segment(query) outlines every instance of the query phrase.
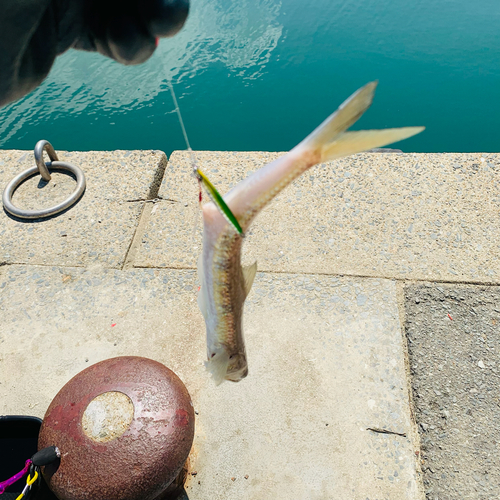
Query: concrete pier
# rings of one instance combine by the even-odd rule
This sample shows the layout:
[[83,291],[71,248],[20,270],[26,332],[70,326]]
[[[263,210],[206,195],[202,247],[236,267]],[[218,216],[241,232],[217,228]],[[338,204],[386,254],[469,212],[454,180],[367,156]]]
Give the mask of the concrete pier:
[[[500,299],[499,191],[500,155],[365,153],[314,167],[278,196],[256,219],[244,242],[244,263],[258,262],[258,273],[245,306],[244,323],[250,375],[238,384],[227,382],[216,388],[202,364],[206,356],[204,323],[196,302],[198,284],[196,263],[201,247],[201,221],[197,187],[186,152],[174,152],[168,160],[160,151],[58,152],[61,160],[78,164],[87,177],[87,191],[74,207],[51,219],[25,222],[0,212],[0,414],[43,415],[53,397],[69,379],[90,364],[119,355],[140,355],[160,361],[177,373],[190,391],[197,414],[195,439],[190,458],[186,495],[190,499],[402,500],[500,497],[500,461],[492,446],[484,446],[474,426],[479,425],[498,443],[494,423],[500,416],[498,393]],[[260,152],[196,152],[198,163],[221,193],[280,154]],[[23,208],[49,206],[69,195],[75,183],[70,176],[56,173],[46,186],[36,177],[22,185],[13,200]],[[32,151],[0,151],[0,187],[33,164]]]

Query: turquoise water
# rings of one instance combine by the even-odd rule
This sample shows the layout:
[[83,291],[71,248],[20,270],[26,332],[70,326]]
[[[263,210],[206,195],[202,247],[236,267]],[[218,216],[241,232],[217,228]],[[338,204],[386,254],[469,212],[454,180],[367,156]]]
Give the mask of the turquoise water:
[[191,14],[183,30],[171,40],[163,40],[154,56],[144,66],[124,67],[99,55],[71,51],[60,57],[46,81],[26,98],[0,110],[0,148],[32,149],[37,140],[46,138],[59,150],[161,149],[168,153],[185,145],[165,78],[172,78],[193,150],[288,150],[306,135],[356,89],[374,78],[381,81],[372,107],[354,128],[377,128],[425,124],[427,131],[398,145],[403,151],[430,152],[461,151],[500,152],[500,0],[427,0],[312,0],[303,3],[296,0],[192,0]]

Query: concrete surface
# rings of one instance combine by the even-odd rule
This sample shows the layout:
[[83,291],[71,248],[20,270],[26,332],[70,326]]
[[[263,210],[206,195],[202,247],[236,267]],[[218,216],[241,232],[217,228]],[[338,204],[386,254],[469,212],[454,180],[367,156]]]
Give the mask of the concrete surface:
[[[248,261],[258,260],[258,270],[276,272],[319,273],[425,280],[500,283],[500,248],[498,244],[498,214],[500,210],[499,183],[500,154],[430,154],[364,153],[315,167],[298,179],[265,208],[252,225],[243,248]],[[171,157],[159,192],[160,196],[174,201],[159,202],[149,219],[135,261],[137,267],[194,267],[201,238],[192,236],[196,223],[201,226],[197,198],[197,182],[192,178],[188,153],[175,151]],[[199,165],[222,194],[250,173],[278,157],[279,153],[231,152],[196,152]]]
[[417,284],[405,287],[407,329],[416,415],[422,435],[422,467],[425,472],[424,484],[428,498],[443,500],[489,500],[500,498],[500,464],[499,457],[500,435],[500,396],[499,392],[500,372],[500,287],[493,287]]
[[[60,160],[77,164],[85,173],[87,184],[86,191],[78,203],[64,213],[49,219],[27,222],[9,215],[2,209],[0,216],[0,263],[19,264],[23,263],[49,265],[53,263],[69,266],[85,266],[99,263],[107,267],[120,268],[124,262],[144,205],[139,200],[155,197],[166,165],[166,155],[159,151],[67,152],[57,151]],[[52,180],[47,184],[38,176],[28,179],[14,194],[13,201],[16,206],[33,210],[39,207],[50,207],[67,198],[77,185],[70,175],[55,173]],[[0,151],[0,188],[1,192],[14,176],[34,165],[33,151]]]
[[[0,413],[33,414],[42,417],[49,403],[64,383],[89,364],[117,355],[133,354],[153,358],[172,368],[187,385],[198,413],[190,473],[186,489],[189,499],[288,499],[292,489],[296,499],[355,499],[418,498],[418,481],[404,369],[402,341],[394,283],[390,281],[258,273],[246,310],[245,323],[250,375],[241,383],[215,386],[202,366],[206,355],[203,320],[196,306],[197,279],[191,270],[94,270],[25,266],[0,267],[0,295],[2,371],[0,390]],[[366,428],[390,430],[407,436],[370,431]]]
[[[201,243],[201,220],[198,204],[198,188],[185,153],[173,153],[158,191],[166,157],[158,152],[61,153],[61,159],[78,162],[85,171],[89,188],[76,207],[53,219],[24,223],[0,212],[0,284],[0,413],[41,415],[64,382],[90,364],[117,355],[141,355],[160,361],[176,372],[187,385],[199,414],[184,499],[277,499],[282,498],[372,500],[441,500],[497,498],[499,493],[497,366],[498,358],[495,302],[499,284],[498,208],[499,154],[362,154],[315,168],[279,196],[256,220],[244,244],[244,261],[258,260],[259,272],[245,309],[244,324],[251,373],[243,382],[215,387],[202,366],[205,355],[204,323],[196,305],[197,277],[194,269]],[[278,153],[240,153],[196,152],[199,164],[222,193],[255,169],[277,157]],[[18,193],[20,203],[48,203],[71,189],[72,181],[60,175],[46,193],[29,180]],[[0,151],[0,182],[4,184],[16,173],[32,164],[31,152]]]

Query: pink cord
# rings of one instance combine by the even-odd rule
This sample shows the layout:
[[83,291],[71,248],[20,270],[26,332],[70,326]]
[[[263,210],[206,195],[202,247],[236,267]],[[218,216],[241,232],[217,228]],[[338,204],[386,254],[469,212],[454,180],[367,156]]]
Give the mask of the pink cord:
[[0,494],[3,494],[7,488],[19,480],[27,474],[30,467],[32,463],[30,459],[28,459],[25,464],[25,466],[22,471],[21,471],[13,476],[11,478],[4,481],[0,482]]

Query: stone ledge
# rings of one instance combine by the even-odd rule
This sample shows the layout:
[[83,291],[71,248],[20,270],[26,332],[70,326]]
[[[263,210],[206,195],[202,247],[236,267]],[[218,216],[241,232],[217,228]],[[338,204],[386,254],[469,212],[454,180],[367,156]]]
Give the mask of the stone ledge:
[[[158,360],[176,372],[188,387],[197,413],[196,434],[190,461],[193,472],[185,488],[190,499],[225,498],[289,499],[291,490],[299,500],[335,498],[342,500],[357,498],[419,499],[419,485],[409,405],[395,283],[387,280],[258,273],[246,305],[244,320],[250,375],[238,384],[226,382],[217,388],[201,363],[206,357],[204,322],[196,304],[197,276],[192,270],[112,269],[90,270],[74,268],[35,266],[0,266],[0,343],[2,347],[0,398],[0,414],[33,414],[41,417],[60,388],[84,367],[107,358],[122,355],[138,355]],[[406,436],[367,431],[367,427],[386,429]]]
[[[43,265],[87,266],[96,264],[119,269],[124,262],[142,212],[143,202],[137,201],[156,197],[167,161],[165,154],[159,151],[66,152],[58,152],[60,160],[77,164],[85,173],[87,185],[86,191],[80,201],[62,214],[44,220],[23,221],[10,216],[4,209],[0,213],[0,263],[25,263]],[[60,173],[54,173],[50,182],[45,186],[39,176],[33,177],[21,185],[14,195],[14,203],[18,206],[29,209],[53,206],[69,196],[76,184],[71,176]],[[5,150],[0,152],[0,187],[1,191],[14,176],[34,165],[33,152],[29,151]]]
[[[315,167],[298,179],[274,200],[254,221],[244,245],[244,258],[248,261],[257,260],[259,271],[351,275],[417,280],[488,283],[500,283],[500,247],[498,243],[498,215],[500,211],[500,154],[463,153],[429,154],[363,153]],[[201,219],[197,202],[198,187],[192,176],[188,153],[174,151],[169,161],[159,194],[164,199],[153,208],[133,264],[139,267],[195,268],[201,245]],[[222,194],[253,171],[278,157],[281,153],[245,152],[196,152],[198,163]]]

